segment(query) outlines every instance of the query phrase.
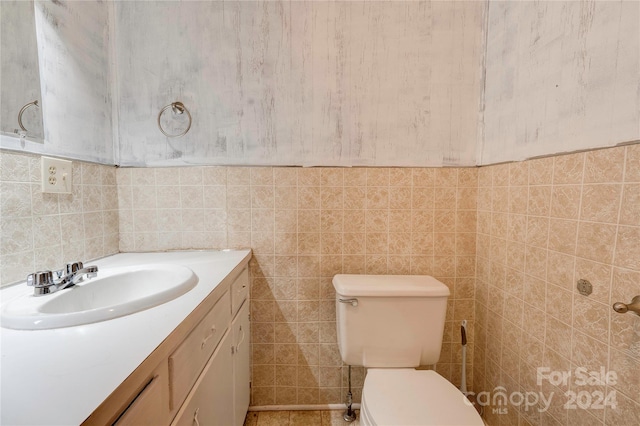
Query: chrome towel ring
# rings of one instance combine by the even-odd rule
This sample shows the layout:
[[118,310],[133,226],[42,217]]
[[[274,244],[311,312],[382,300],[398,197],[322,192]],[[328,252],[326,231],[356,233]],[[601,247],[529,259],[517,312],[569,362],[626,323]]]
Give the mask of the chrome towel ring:
[[[192,124],[192,117],[189,111],[182,102],[177,101],[163,107],[160,111],[157,118],[157,123],[160,130],[164,135],[170,138],[180,137],[184,135],[189,131]],[[185,130],[178,134],[169,134],[162,128],[161,121],[161,115],[169,108],[171,108],[174,114],[180,115],[186,112],[188,119],[188,124]]]
[[28,108],[32,106],[39,107],[38,102],[38,100],[31,101],[33,102],[28,103],[21,108],[18,114],[18,124],[21,130],[25,132],[29,132],[28,131],[23,124],[22,119],[22,117],[24,113]]

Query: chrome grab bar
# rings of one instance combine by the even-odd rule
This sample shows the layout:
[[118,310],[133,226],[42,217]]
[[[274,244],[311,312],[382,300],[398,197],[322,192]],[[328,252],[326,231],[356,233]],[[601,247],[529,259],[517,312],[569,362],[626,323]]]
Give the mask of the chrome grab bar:
[[342,303],[348,303],[352,305],[353,307],[357,307],[358,305],[358,299],[356,298],[351,298],[349,299],[339,299],[339,302]]

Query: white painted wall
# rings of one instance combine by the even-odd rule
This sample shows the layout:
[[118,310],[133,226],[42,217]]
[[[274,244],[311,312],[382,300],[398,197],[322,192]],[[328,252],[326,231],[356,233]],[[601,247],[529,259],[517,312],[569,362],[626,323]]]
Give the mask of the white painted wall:
[[[482,70],[484,2],[324,2],[204,2],[116,2],[116,50],[118,54],[119,133],[117,138],[121,165],[230,164],[428,166],[475,164]],[[163,106],[179,99],[193,114],[193,127],[184,138],[166,139],[156,127],[156,116]],[[173,130],[185,128],[179,122]]]
[[105,2],[84,2],[35,0],[35,15],[43,104],[45,144],[43,149],[44,153],[114,165],[110,78],[109,33],[109,5]]
[[597,1],[589,0],[577,2],[564,1],[508,2],[491,1],[489,5],[488,35],[486,53],[486,74],[484,124],[484,144],[479,150],[478,164],[488,164],[564,152],[609,146],[640,139],[640,1]]

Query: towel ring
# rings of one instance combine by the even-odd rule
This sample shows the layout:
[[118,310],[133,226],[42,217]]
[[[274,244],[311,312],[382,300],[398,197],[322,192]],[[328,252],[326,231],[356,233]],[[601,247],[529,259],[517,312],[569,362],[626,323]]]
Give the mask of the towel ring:
[[[170,138],[180,137],[184,135],[189,131],[192,124],[192,117],[189,111],[182,102],[177,101],[163,107],[160,111],[157,118],[157,123],[160,130],[164,135]],[[178,134],[173,135],[168,133],[162,128],[161,121],[161,115],[169,108],[171,108],[174,114],[180,115],[186,112],[189,121],[187,126],[185,130]]]
[[31,101],[33,102],[28,103],[22,107],[18,114],[18,124],[21,130],[25,132],[29,132],[28,131],[25,127],[22,122],[22,117],[25,111],[32,106],[39,107],[38,102],[38,100]]

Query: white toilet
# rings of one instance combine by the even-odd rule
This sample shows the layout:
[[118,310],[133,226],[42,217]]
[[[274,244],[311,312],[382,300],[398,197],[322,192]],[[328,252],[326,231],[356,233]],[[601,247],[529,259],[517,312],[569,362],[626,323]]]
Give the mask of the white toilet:
[[346,364],[364,366],[368,368],[363,388],[359,423],[365,426],[382,425],[484,425],[482,419],[460,391],[452,384],[434,371],[413,369],[418,366],[435,364],[440,357],[449,288],[431,276],[411,276],[353,275],[339,274],[332,278],[336,293],[337,331],[339,348],[343,360]]

